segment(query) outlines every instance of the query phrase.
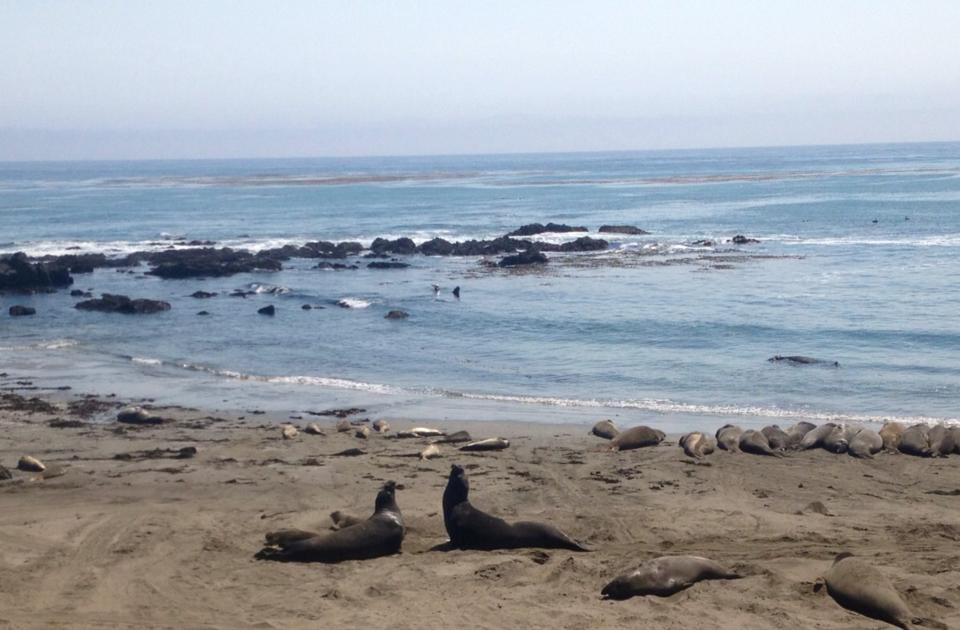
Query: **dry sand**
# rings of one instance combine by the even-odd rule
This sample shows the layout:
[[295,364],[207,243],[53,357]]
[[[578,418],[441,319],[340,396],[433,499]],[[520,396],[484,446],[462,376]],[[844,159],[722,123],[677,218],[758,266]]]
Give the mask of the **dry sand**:
[[[458,422],[442,428],[510,438],[513,446],[501,453],[465,454],[445,445],[442,458],[421,462],[415,457],[427,440],[361,439],[334,431],[335,418],[304,417],[297,425],[318,421],[327,435],[282,439],[278,423],[288,419],[264,416],[212,419],[209,413],[184,409],[161,410],[176,421],[160,427],[129,427],[93,420],[78,428],[50,428],[50,418],[76,418],[86,410],[112,417],[114,401],[65,409],[63,402],[27,405],[7,393],[0,402],[0,463],[12,470],[23,453],[67,471],[44,481],[14,470],[15,480],[0,483],[0,628],[304,628],[309,627],[417,629],[480,628],[881,628],[890,627],[846,611],[811,586],[838,551],[852,551],[882,568],[917,614],[960,628],[960,457],[933,460],[886,454],[868,462],[815,450],[780,459],[719,452],[698,466],[684,456],[671,435],[661,446],[622,453],[600,452],[603,441],[587,435],[587,426]],[[402,555],[336,565],[280,563],[254,560],[266,531],[287,527],[326,530],[333,509],[369,515],[378,486],[390,478],[403,485],[397,496],[408,528]],[[591,553],[530,550],[491,552],[429,550],[446,540],[440,505],[447,472],[454,461],[468,468],[473,505],[505,518],[549,521],[595,550]],[[601,601],[601,586],[648,557],[687,553],[708,556],[749,576],[739,581],[703,582],[672,597]],[[197,446],[196,457],[114,459],[117,454]],[[367,451],[359,457],[329,456],[352,446]],[[395,430],[412,424],[388,418]]]

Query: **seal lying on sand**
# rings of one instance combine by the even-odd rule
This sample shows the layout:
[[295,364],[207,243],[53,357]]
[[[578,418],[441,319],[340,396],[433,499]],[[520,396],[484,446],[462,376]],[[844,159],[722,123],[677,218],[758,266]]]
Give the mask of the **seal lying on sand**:
[[788,448],[795,449],[799,447],[801,442],[808,432],[816,428],[816,425],[805,421],[801,421],[792,426],[786,431],[788,438]]
[[257,554],[258,559],[286,561],[321,562],[335,562],[374,558],[397,553],[400,549],[405,533],[405,529],[400,511],[395,498],[396,484],[389,480],[377,494],[374,514],[364,521],[326,534],[303,537],[306,532],[299,530],[283,530],[266,534],[266,547]]
[[596,436],[605,439],[611,440],[617,436],[619,432],[619,430],[611,420],[607,419],[598,422],[591,428],[591,433]]
[[883,441],[883,449],[890,451],[898,451],[901,438],[903,433],[906,429],[906,426],[899,422],[889,421],[884,423],[879,432]]
[[742,576],[709,559],[696,556],[663,556],[645,562],[637,569],[618,577],[603,587],[601,593],[604,598],[623,600],[637,595],[652,595],[666,597],[685,589],[702,580],[727,579],[738,579]]
[[826,423],[806,433],[799,445],[800,450],[807,450],[819,447],[835,453],[841,453],[847,450],[848,445],[844,437],[844,431],[842,427],[833,423]]
[[464,469],[458,465],[452,465],[442,502],[445,527],[450,538],[450,545],[455,548],[485,550],[527,548],[551,548],[587,551],[584,547],[553,526],[535,522],[518,522],[512,524],[474,508],[468,500],[469,485]]
[[777,425],[771,425],[763,428],[761,432],[766,438],[769,444],[770,448],[776,451],[785,451],[791,446],[790,441],[790,435]]
[[743,432],[741,428],[734,425],[727,424],[718,429],[715,435],[719,448],[732,452],[740,452],[739,444],[741,436]]
[[872,566],[849,553],[842,553],[837,555],[832,566],[814,589],[818,590],[825,583],[828,592],[841,606],[872,618],[884,621],[903,629],[908,629],[921,620],[913,617],[912,613],[900,596],[883,574]]
[[918,424],[910,427],[901,434],[898,449],[900,452],[912,455],[926,457],[932,456],[933,453],[930,446],[929,426],[924,424]]
[[762,431],[751,430],[742,432],[739,442],[739,447],[741,451],[753,454],[779,457],[784,454],[771,448],[766,436]]
[[930,442],[930,448],[933,456],[946,457],[954,452],[956,448],[954,433],[951,429],[942,424],[938,424],[930,429],[928,434]]
[[883,439],[879,433],[867,428],[859,428],[852,436],[849,440],[848,453],[854,457],[863,458],[873,458],[873,456],[883,450]]
[[716,444],[714,439],[700,432],[692,432],[686,434],[680,438],[679,445],[687,456],[699,459],[714,452]]
[[662,431],[641,425],[642,426],[633,427],[618,434],[610,441],[609,449],[619,451],[658,445],[666,436]]

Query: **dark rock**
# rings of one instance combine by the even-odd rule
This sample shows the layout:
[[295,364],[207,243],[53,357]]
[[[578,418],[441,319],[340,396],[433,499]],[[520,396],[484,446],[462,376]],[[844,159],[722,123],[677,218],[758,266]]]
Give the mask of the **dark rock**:
[[311,310],[314,308],[309,304],[303,304],[301,308],[303,309],[301,310]]
[[604,225],[599,228],[599,233],[608,233],[632,235],[647,235],[651,233],[647,231],[634,226],[626,225]]
[[355,270],[359,268],[357,265],[353,264],[333,263],[326,262],[322,262],[317,264],[314,268],[324,270]]
[[258,310],[258,314],[265,315],[272,316],[276,314],[276,310],[274,305],[268,305]]
[[515,255],[507,256],[499,261],[498,266],[502,268],[539,264],[544,264],[548,262],[547,256],[536,250],[529,250]]
[[559,244],[537,242],[533,244],[537,250],[555,252],[574,252],[597,251],[605,250],[609,247],[609,243],[605,240],[601,239],[596,239],[585,236],[570,242]]
[[190,297],[198,299],[207,299],[212,298],[217,296],[219,294],[216,292],[209,292],[198,290],[191,294]]
[[446,256],[450,255],[454,252],[455,244],[438,237],[425,242],[419,246],[420,252],[425,255],[432,256],[437,255],[442,256]]
[[197,311],[196,315],[201,316],[207,316],[211,314],[207,311],[203,310],[198,312]]
[[163,251],[151,254],[148,259],[151,264],[156,265],[147,274],[165,278],[219,277],[256,271],[278,271],[282,269],[280,261],[262,252],[255,255],[243,250],[233,250],[229,248],[200,248],[196,249]]
[[706,247],[711,247],[715,246],[715,242],[711,240],[705,239],[700,240],[692,241],[691,245],[695,246]]
[[0,291],[13,291],[28,292],[69,286],[74,283],[67,267],[54,264],[38,263],[34,264],[30,263],[25,253],[19,252],[14,254],[0,257]]
[[390,310],[385,316],[386,319],[405,319],[409,317],[409,313],[405,311],[401,310]]
[[81,290],[70,290],[70,297],[86,297],[88,298],[93,297],[93,294],[89,292]]
[[452,294],[456,297],[454,298],[460,299],[460,286],[457,286],[453,289]]
[[760,243],[760,241],[756,239],[746,237],[746,236],[738,234],[731,239],[730,238],[730,242],[740,245],[745,244],[753,244]]
[[839,367],[839,362],[819,359],[812,357],[797,355],[784,356],[776,355],[768,359],[769,362],[785,362],[792,365],[809,365],[813,364],[826,365],[834,367]]
[[367,264],[367,269],[401,269],[411,266],[407,263],[392,261],[375,261]]
[[0,466],[0,481],[8,480],[12,479],[12,475],[8,469],[1,465]]
[[460,256],[477,256],[496,255],[515,252],[528,249],[532,246],[531,241],[515,239],[505,236],[488,241],[480,241],[472,240],[459,242],[454,245],[454,250],[453,255]]
[[379,238],[375,239],[370,247],[371,252],[378,254],[389,253],[403,255],[411,255],[417,253],[417,245],[409,238],[403,237],[392,241],[387,239]]
[[20,305],[14,305],[9,308],[9,315],[13,317],[35,315],[36,311],[34,308]]
[[83,428],[88,426],[87,423],[80,420],[70,419],[61,419],[57,418],[49,421],[48,426],[52,428]]
[[171,305],[163,301],[147,299],[132,299],[124,295],[102,294],[101,298],[82,301],[76,304],[75,309],[128,314],[150,314],[170,310]]
[[552,222],[545,225],[538,223],[529,224],[522,226],[516,230],[507,234],[507,236],[529,236],[544,233],[558,233],[581,232],[586,232],[589,230],[585,227],[576,227],[563,224],[557,224]]

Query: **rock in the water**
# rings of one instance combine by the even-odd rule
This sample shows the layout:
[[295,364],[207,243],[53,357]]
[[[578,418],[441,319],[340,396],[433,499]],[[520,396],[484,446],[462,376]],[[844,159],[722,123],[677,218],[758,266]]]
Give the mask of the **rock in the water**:
[[41,263],[32,264],[25,253],[19,252],[8,256],[0,256],[0,292],[7,291],[34,292],[33,291],[70,286],[74,282],[68,269],[62,265]]
[[217,277],[228,276],[239,273],[247,273],[259,270],[268,271],[279,271],[283,267],[277,258],[271,256],[272,252],[260,252],[256,255],[243,250],[233,250],[229,248],[200,248],[181,250],[166,250],[147,255],[147,260],[155,265],[147,274],[167,279],[202,277]]
[[588,232],[587,228],[581,226],[577,227],[564,224],[557,224],[551,222],[545,225],[538,223],[527,224],[507,234],[508,237],[523,236],[528,236],[546,233]]
[[537,250],[533,249],[513,255],[504,257],[499,261],[498,266],[502,268],[540,264],[545,264],[549,261],[548,257]]
[[118,412],[117,417],[117,421],[122,423],[140,425],[157,425],[162,424],[167,421],[162,417],[150,415],[147,411],[140,407],[127,407]]
[[276,310],[274,305],[269,305],[262,308],[258,309],[258,313],[262,315],[266,315],[271,316],[275,315]]
[[208,311],[204,310],[198,312],[197,311],[196,315],[201,316],[207,316],[211,314]]
[[367,269],[401,269],[411,267],[408,263],[393,261],[375,261],[367,264]]
[[292,439],[298,437],[299,431],[294,426],[290,425],[285,425],[281,427],[281,434],[283,439]]
[[171,305],[163,301],[147,299],[132,299],[125,295],[102,294],[101,298],[82,301],[76,304],[75,309],[126,314],[150,314],[170,310]]
[[206,299],[213,298],[219,294],[215,292],[209,292],[198,290],[189,296],[198,299]]
[[454,252],[455,246],[454,244],[441,238],[437,237],[421,244],[419,247],[420,252],[425,255],[432,256],[436,255],[445,256],[451,255]]
[[308,304],[303,304],[301,307],[302,310],[311,310],[313,309],[312,305]]
[[760,241],[756,239],[746,237],[746,236],[738,234],[731,239],[730,238],[730,242],[740,245],[745,244],[753,244],[760,243]]
[[31,472],[42,472],[46,470],[46,466],[39,460],[31,456],[22,456],[19,461],[17,468],[22,471]]
[[647,235],[651,233],[647,231],[634,226],[626,225],[602,225],[597,232],[602,233],[626,234],[629,235]]
[[377,238],[373,241],[370,247],[370,251],[376,254],[385,254],[389,253],[401,255],[411,255],[417,253],[417,245],[409,238],[403,237],[392,241],[387,239]]
[[36,311],[34,308],[20,305],[14,305],[9,308],[9,315],[13,317],[26,316],[35,315]]
[[409,313],[405,311],[401,310],[390,310],[385,316],[386,319],[405,319],[409,317]]

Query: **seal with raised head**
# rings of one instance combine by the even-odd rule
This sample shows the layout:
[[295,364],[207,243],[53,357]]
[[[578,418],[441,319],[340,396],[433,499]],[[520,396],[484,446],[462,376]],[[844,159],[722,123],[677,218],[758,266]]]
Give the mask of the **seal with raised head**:
[[843,607],[872,618],[887,622],[900,628],[907,630],[920,620],[915,618],[899,594],[883,574],[871,565],[849,553],[842,553],[837,555],[831,567],[814,589],[818,590],[824,584],[832,598]]
[[782,429],[777,425],[771,425],[762,428],[761,431],[768,441],[770,448],[776,451],[786,451],[790,446],[790,437],[787,432]]
[[742,432],[739,442],[739,447],[741,451],[753,454],[780,457],[782,453],[772,449],[765,435],[760,431],[750,429]]
[[728,424],[719,428],[715,435],[719,448],[731,452],[740,452],[739,442],[744,429],[734,425]]
[[644,562],[636,570],[619,576],[602,588],[601,594],[605,598],[621,600],[640,595],[652,595],[666,597],[685,589],[702,580],[738,579],[742,576],[707,558],[696,556],[663,556]]
[[630,450],[643,447],[656,446],[665,438],[665,434],[661,431],[644,425],[640,425],[626,430],[618,434],[610,441],[609,450],[619,451]]
[[335,562],[375,558],[396,553],[400,550],[405,533],[405,529],[400,510],[396,502],[396,484],[389,480],[377,494],[374,513],[368,519],[333,532],[305,537],[303,530],[283,530],[266,534],[266,546],[257,555],[257,559],[310,562]]
[[953,431],[942,423],[930,428],[928,434],[932,456],[946,457],[955,451],[956,445]]
[[863,427],[859,429],[849,440],[848,453],[853,456],[859,458],[871,458],[883,449],[883,440],[879,433],[868,428]]
[[890,451],[898,451],[900,440],[904,431],[906,430],[906,426],[900,422],[890,421],[886,421],[879,432],[883,441],[883,449]]
[[714,452],[716,443],[714,439],[700,432],[692,432],[684,435],[680,438],[679,445],[687,456],[699,459]]
[[617,436],[619,432],[619,430],[613,422],[608,419],[598,421],[592,428],[590,432],[594,435],[601,438],[611,440]]
[[795,449],[799,447],[801,442],[808,432],[816,428],[816,425],[806,421],[801,421],[790,427],[786,432],[788,436],[788,448]]
[[907,428],[902,434],[897,448],[900,452],[912,455],[926,457],[932,456],[932,451],[930,447],[929,430],[929,426],[925,424],[917,424]]
[[522,522],[510,523],[481,511],[472,506],[469,500],[469,482],[462,466],[453,464],[443,496],[442,503],[445,526],[450,539],[450,545],[455,548],[485,550],[527,548],[550,548],[587,551],[583,546],[552,525],[535,522]]

